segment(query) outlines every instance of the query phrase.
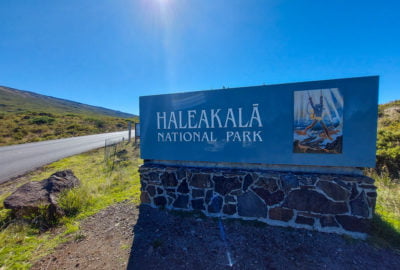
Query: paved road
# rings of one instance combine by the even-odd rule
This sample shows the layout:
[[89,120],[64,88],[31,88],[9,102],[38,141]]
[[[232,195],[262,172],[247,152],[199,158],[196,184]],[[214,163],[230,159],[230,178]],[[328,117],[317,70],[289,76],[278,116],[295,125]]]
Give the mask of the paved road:
[[[34,169],[66,157],[81,153],[104,146],[105,144],[105,140],[115,140],[123,138],[128,139],[128,131],[124,131],[122,132],[116,132],[93,135],[46,141],[16,145],[0,147],[0,184],[16,176],[21,175]],[[132,137],[134,137],[134,130],[132,130]]]

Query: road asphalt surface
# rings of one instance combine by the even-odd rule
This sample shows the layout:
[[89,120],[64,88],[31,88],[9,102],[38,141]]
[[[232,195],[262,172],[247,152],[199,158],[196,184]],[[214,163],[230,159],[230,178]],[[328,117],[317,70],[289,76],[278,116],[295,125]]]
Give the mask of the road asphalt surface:
[[[63,158],[81,153],[104,146],[106,141],[108,142],[116,140],[121,140],[124,136],[125,140],[128,138],[128,131],[124,131],[122,132],[117,132],[61,139],[15,145],[0,147],[0,183],[6,182],[12,178],[26,173],[32,170]],[[132,137],[134,137],[134,130],[132,130]]]

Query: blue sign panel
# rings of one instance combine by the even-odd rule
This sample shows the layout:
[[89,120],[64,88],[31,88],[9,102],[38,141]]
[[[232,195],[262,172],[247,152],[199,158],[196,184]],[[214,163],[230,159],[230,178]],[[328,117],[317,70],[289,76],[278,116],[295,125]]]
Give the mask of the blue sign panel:
[[379,76],[272,85],[215,90],[140,97],[141,145],[141,155],[143,159],[193,161],[249,163],[291,165],[341,166],[350,167],[375,167],[375,160],[377,117],[377,103]]

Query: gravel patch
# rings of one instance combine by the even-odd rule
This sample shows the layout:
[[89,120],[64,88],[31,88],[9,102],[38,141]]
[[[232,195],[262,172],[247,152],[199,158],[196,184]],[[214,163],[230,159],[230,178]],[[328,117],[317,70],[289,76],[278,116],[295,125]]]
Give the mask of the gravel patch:
[[61,245],[51,254],[43,258],[34,265],[32,269],[286,269],[399,269],[400,261],[400,254],[395,250],[379,248],[361,240],[356,240],[338,235],[270,226],[258,222],[234,220],[223,220],[216,218],[207,218],[195,213],[171,212],[152,208],[144,205],[138,206],[125,202],[113,205],[82,222],[81,229],[82,238]]

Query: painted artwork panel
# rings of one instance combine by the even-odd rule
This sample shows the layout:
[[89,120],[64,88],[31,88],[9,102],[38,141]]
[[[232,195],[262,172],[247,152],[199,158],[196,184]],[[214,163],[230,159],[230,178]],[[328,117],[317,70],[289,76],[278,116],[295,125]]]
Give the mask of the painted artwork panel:
[[343,113],[344,103],[343,96],[338,88],[331,88],[329,89],[323,89],[300,91],[294,91],[294,120],[293,143],[293,153],[299,153],[342,154],[343,138]]

